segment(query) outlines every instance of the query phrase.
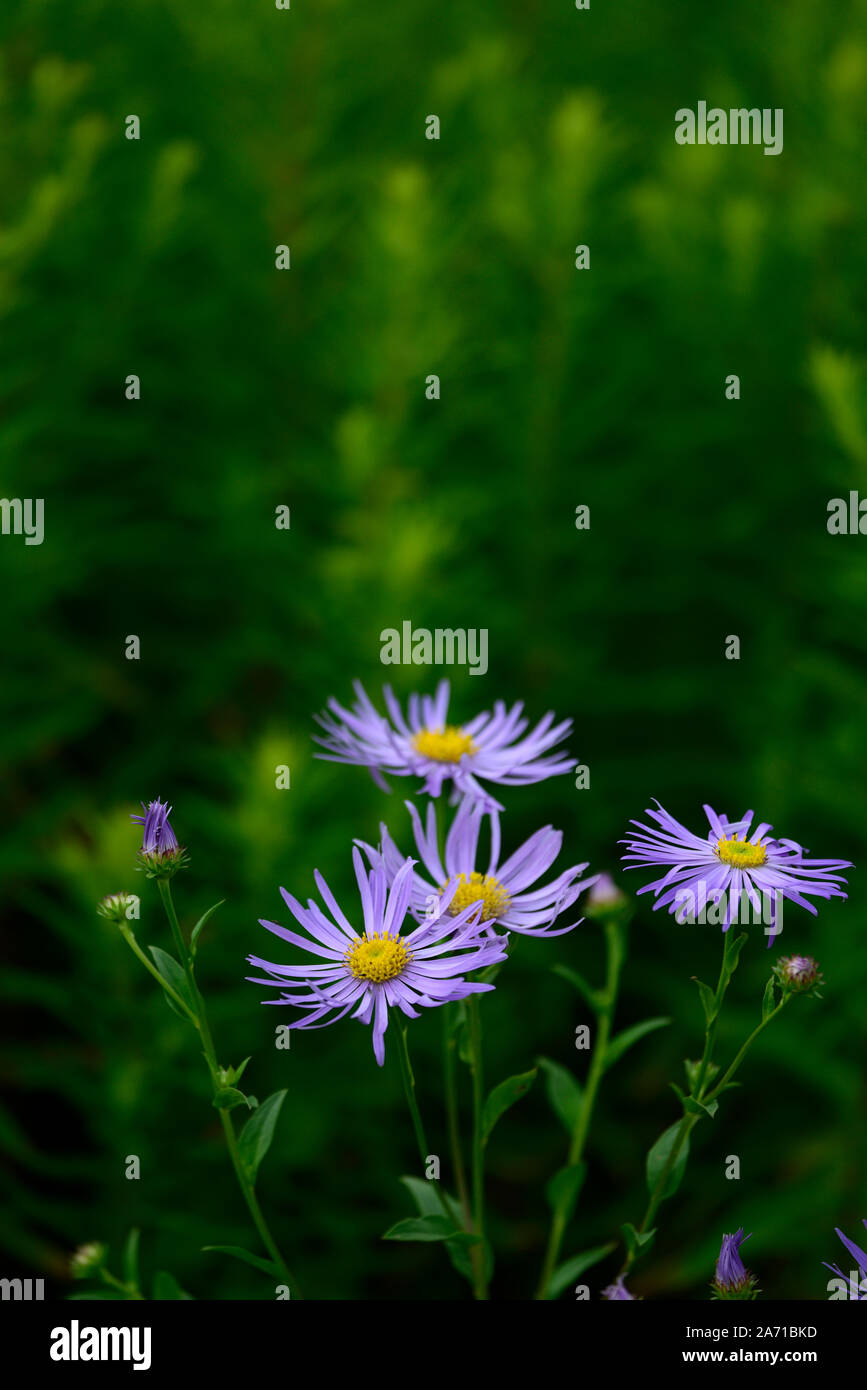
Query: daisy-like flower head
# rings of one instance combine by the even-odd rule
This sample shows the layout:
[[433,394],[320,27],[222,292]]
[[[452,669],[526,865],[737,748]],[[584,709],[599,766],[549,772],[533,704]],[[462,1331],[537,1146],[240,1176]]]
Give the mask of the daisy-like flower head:
[[[534,887],[556,859],[562,844],[562,833],[548,826],[536,832],[509,857],[499,864],[501,839],[499,814],[466,796],[461,802],[446,837],[443,861],[439,855],[435,804],[428,802],[424,826],[415,804],[407,801],[418,853],[427,875],[413,871],[410,909],[418,921],[441,910],[442,894],[450,893],[449,913],[454,916],[474,903],[481,904],[480,925],[530,935],[558,935],[572,930],[579,922],[554,930],[553,923],[596,878],[579,879],[587,863],[570,867],[546,885]],[[359,841],[372,865],[384,868],[391,883],[406,862],[383,823],[379,850]],[[490,827],[490,855],[484,873],[479,868],[479,840],[482,823],[487,817]]]
[[770,923],[769,946],[778,930],[777,905],[784,897],[817,914],[807,895],[826,898],[847,896],[838,885],[845,882],[839,871],[852,867],[850,861],[805,858],[805,849],[793,840],[769,838],[770,823],[761,822],[751,831],[754,813],[748,810],[736,823],[704,806],[710,829],[705,841],[685,828],[656,802],[658,810],[648,809],[647,813],[656,823],[655,827],[632,821],[640,832],[621,841],[629,848],[623,858],[631,869],[645,865],[670,866],[662,876],[637,891],[655,893],[654,911],[664,906],[676,913],[685,896],[695,895],[701,903],[714,896],[726,901],[722,925],[724,931],[752,907],[759,917]]
[[[845,1281],[852,1295],[856,1296],[856,1301],[867,1301],[867,1253],[848,1238],[839,1228],[834,1228],[837,1235],[855,1262],[860,1273],[860,1278],[854,1270],[851,1275],[844,1275],[838,1265],[823,1262],[825,1267]],[[862,1222],[867,1230],[867,1218]]]
[[570,733],[571,719],[556,723],[551,711],[530,731],[519,702],[510,709],[501,701],[495,701],[493,713],[482,712],[462,726],[448,723],[449,681],[442,680],[433,696],[410,695],[406,718],[389,685],[382,690],[389,718],[379,714],[359,682],[353,682],[357,701],[350,711],[331,698],[328,712],[316,717],[326,736],[314,738],[326,751],[315,756],[337,762],[367,766],[380,788],[390,790],[383,774],[421,777],[425,794],[436,799],[449,779],[457,791],[483,803],[488,808],[503,808],[479,783],[485,781],[505,785],[524,785],[573,770],[574,760],[564,754],[547,754]]
[[493,985],[464,979],[465,974],[505,960],[506,938],[482,937],[479,930],[480,907],[475,900],[453,917],[449,911],[454,891],[444,893],[436,916],[402,934],[412,894],[414,861],[406,858],[389,888],[385,869],[379,866],[367,872],[358,849],[353,849],[353,861],[360,897],[363,928],[360,932],[351,924],[318,871],[313,875],[328,916],[312,898],[305,908],[282,887],[281,896],[306,937],[262,918],[260,925],[317,958],[318,962],[282,966],[250,955],[249,964],[268,973],[268,978],[246,977],[256,984],[285,986],[279,998],[262,1001],[269,1004],[288,1004],[305,1011],[306,1016],[289,1024],[290,1028],[324,1027],[349,1013],[360,1022],[373,1025],[373,1048],[377,1063],[383,1065],[389,1007],[397,1007],[406,1017],[417,1018],[419,1007],[433,1007],[492,989]]
[[712,1288],[716,1300],[753,1300],[756,1295],[756,1278],[744,1265],[739,1252],[743,1240],[751,1238],[744,1236],[743,1228],[739,1228],[736,1233],[723,1235]]

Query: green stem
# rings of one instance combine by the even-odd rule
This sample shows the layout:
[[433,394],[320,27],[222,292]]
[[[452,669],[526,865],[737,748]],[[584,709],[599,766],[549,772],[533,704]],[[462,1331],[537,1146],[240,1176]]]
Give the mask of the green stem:
[[722,1004],[734,971],[730,964],[730,955],[734,943],[739,939],[734,936],[733,928],[724,934],[723,954],[714,1002],[712,1018],[706,1023],[704,1050],[694,1085],[689,1094],[699,1099],[707,1077],[707,1073],[711,1063],[717,1028],[717,1024]]
[[157,884],[179,957],[184,969],[190,994],[194,1002],[197,1025],[201,1034],[205,1054],[210,1070],[215,1093],[219,1086],[218,1073],[219,1067],[203,1000],[196,981],[189,949],[184,939],[173,901],[169,879],[158,879]]
[[219,1113],[235,1174],[254,1224],[262,1242],[279,1272],[282,1281],[288,1286],[295,1300],[303,1298],[297,1279],[293,1275],[271,1233],[261,1209],[255,1189],[246,1172],[240,1154],[237,1136],[235,1132],[230,1113],[222,1108]]
[[[625,953],[622,925],[617,919],[604,923],[607,958],[605,987],[597,1009],[597,1031],[586,1086],[570,1143],[567,1164],[571,1167],[582,1161],[599,1088],[605,1071],[607,1050],[611,1032],[619,987],[620,974]],[[547,1299],[547,1290],[558,1260],[562,1243],[571,1215],[566,1207],[560,1207],[553,1215],[543,1266],[535,1298],[541,1301]]]
[[129,1301],[144,1301],[144,1297],[136,1285],[124,1283],[106,1269],[102,1268],[99,1272],[100,1279],[107,1285],[123,1292]]
[[[689,1093],[691,1098],[706,1102],[704,1092],[712,1060],[719,1016],[724,998],[732,978],[739,954],[732,963],[732,955],[739,940],[731,928],[724,935],[722,960],[710,1018],[706,1019],[704,1045],[701,1060]],[[651,1194],[638,1233],[645,1234],[650,1230],[657,1211],[663,1200],[669,1177],[699,1116],[687,1113],[683,1117],[665,1163]],[[640,1251],[628,1251],[620,1273],[621,1278],[628,1273]]]
[[119,928],[122,936],[136,956],[179,1009],[187,1016],[194,1026],[198,1028],[198,1019],[185,1002],[158,972],[155,967],[142,950],[129,927],[121,923]]
[[472,1221],[469,1193],[460,1135],[460,1127],[457,1088],[457,1040],[453,1027],[453,1005],[446,1004],[443,1008],[444,1083],[448,1134],[453,1173],[457,1193],[461,1206],[465,1228],[469,1229]]
[[753,1043],[760,1034],[781,1012],[791,998],[791,994],[784,994],[780,1002],[752,1032],[742,1046],[731,1064],[720,1081],[708,1094],[704,1099],[706,1103],[716,1098],[729,1083],[740,1066]]
[[[223,1084],[203,998],[196,982],[190,951],[183,935],[174,905],[169,879],[158,879],[158,887],[177,951],[184,970],[195,1013],[191,1019],[199,1032],[215,1095]],[[281,1278],[296,1299],[302,1298],[298,1281],[291,1272],[276,1242],[271,1234],[263,1214],[252,1182],[242,1161],[231,1113],[221,1107],[218,1112],[236,1178],[256,1229]],[[165,989],[165,982],[158,976]]]
[[[779,1004],[752,1032],[742,1046],[720,1081],[710,1090],[703,1094],[700,1088],[700,1072],[696,1079],[696,1085],[691,1094],[707,1105],[721,1094],[739,1068],[753,1043],[760,1034],[784,1008],[791,996],[785,994]],[[642,1234],[648,1229],[661,1202],[666,1183],[689,1134],[700,1117],[686,1114],[681,1122],[680,1129],[654,1190],[643,1221],[639,1229]],[[625,1274],[633,1263],[634,1257],[630,1255],[621,1272]]]
[[[412,1121],[417,1146],[423,1171],[427,1168],[430,1152],[422,1119],[415,1092],[415,1080],[410,1058],[408,1045],[407,1026],[401,1022],[397,1029],[399,1040],[398,1054],[404,1090]],[[436,1179],[429,1179],[432,1183],[436,1195],[444,1214],[453,1225],[459,1226],[455,1213],[447,1201],[440,1182]]]
[[[638,1229],[639,1234],[644,1234],[650,1229],[657,1210],[662,1201],[669,1176],[698,1117],[687,1114],[682,1118],[677,1135],[652,1193],[641,1223]],[[629,1251],[620,1272],[620,1276],[624,1277],[629,1271],[639,1252]]]
[[472,1247],[475,1298],[482,1301],[488,1299],[487,1263],[485,1250],[484,1209],[484,1143],[483,1134],[484,1088],[481,1017],[477,995],[471,994],[466,1001],[472,1078],[473,1110],[472,1175],[473,1205],[473,1221],[475,1233],[480,1237],[479,1243]]

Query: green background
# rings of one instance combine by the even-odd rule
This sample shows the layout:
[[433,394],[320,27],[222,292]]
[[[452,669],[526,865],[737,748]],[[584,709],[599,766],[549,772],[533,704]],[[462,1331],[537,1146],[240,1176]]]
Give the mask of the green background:
[[[170,1269],[196,1298],[272,1297],[255,1271],[199,1250],[206,1243],[252,1244],[194,1042],[94,904],[107,891],[142,892],[141,941],[169,945],[154,886],[135,874],[132,809],[161,794],[193,859],[175,894],[187,925],[217,897],[228,900],[204,933],[200,972],[222,1061],[253,1055],[245,1081],[259,1098],[284,1085],[290,1094],[260,1182],[264,1205],[309,1294],[327,1299],[470,1296],[435,1246],[382,1244],[380,1234],[412,1208],[397,1178],[415,1165],[394,1056],[378,1071],[367,1031],[350,1021],[273,1048],[275,1014],[245,980],[245,956],[273,947],[256,918],[283,915],[279,884],[306,898],[317,866],[342,900],[351,895],[350,840],[375,837],[381,815],[405,845],[404,784],[386,799],[363,772],[312,759],[312,714],[360,676],[375,695],[388,674],[402,693],[433,688],[436,671],[379,665],[379,630],[400,625],[488,628],[491,670],[483,679],[453,672],[458,720],[502,697],[575,719],[571,751],[592,770],[588,791],[566,777],[507,795],[507,845],[549,821],[565,830],[564,860],[616,870],[619,838],[654,796],[695,830],[705,800],[734,817],[748,807],[818,855],[864,860],[866,539],[827,534],[827,501],[867,485],[865,110],[867,6],[860,0],[717,5],[485,0],[449,5],[298,0],[284,13],[267,0],[7,0],[0,23],[0,492],[45,499],[45,543],[0,537],[2,805],[2,1272],[47,1275],[60,1292],[69,1251],[84,1240],[109,1240],[115,1258],[128,1227],[141,1226],[144,1267]],[[828,980],[823,1002],[801,1001],[760,1042],[716,1122],[699,1127],[687,1176],[634,1283],[644,1297],[705,1298],[721,1234],[745,1225],[765,1297],[822,1298],[839,1225],[855,1237],[865,1215],[865,893],[855,873],[849,902],[787,915],[782,948],[816,954]],[[618,1024],[666,1013],[674,1021],[633,1050],[606,1079],[589,1148],[589,1180],[563,1255],[607,1240],[644,1209],[644,1152],[678,1112],[667,1084],[700,1049],[700,1008],[692,977],[716,978],[717,931],[681,928],[640,900]],[[590,924],[555,942],[524,942],[485,1005],[488,1074],[493,1083],[546,1055],[584,1072],[572,1035],[585,1016],[554,962],[600,973],[600,934]],[[488,1151],[496,1297],[530,1296],[545,1235],[544,1183],[565,1159],[565,1138],[539,1084],[499,1125]],[[677,147],[673,112],[698,103],[785,108],[785,149]],[[754,932],[719,1033],[722,1056],[731,1055],[757,1017],[770,957]],[[443,1152],[438,1016],[431,1012],[411,1028],[421,1098],[436,1151]],[[127,374],[141,376],[141,401],[123,399]],[[141,1156],[141,1181],[124,1179],[126,1155]],[[741,401],[724,399],[727,374],[741,376]],[[141,141],[124,139],[125,116],[141,117]],[[427,374],[441,375],[442,400],[425,399]],[[276,765],[291,766],[291,790],[275,791]],[[591,269],[574,269],[576,244],[591,246]],[[595,1292],[617,1265],[614,1259],[587,1277]],[[740,1182],[722,1176],[730,1153],[741,1156]],[[280,243],[291,245],[292,270],[274,269]],[[429,113],[442,121],[439,143],[423,138]],[[741,637],[741,660],[723,659],[728,635]],[[291,506],[291,531],[274,528],[277,506]],[[127,635],[141,637],[141,660],[124,659]],[[580,503],[592,508],[589,532],[573,526]]]

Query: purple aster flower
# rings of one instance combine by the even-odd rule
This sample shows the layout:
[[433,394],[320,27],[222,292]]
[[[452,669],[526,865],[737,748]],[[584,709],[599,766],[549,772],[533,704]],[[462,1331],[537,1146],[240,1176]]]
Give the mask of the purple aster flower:
[[[545,886],[533,887],[550,867],[562,847],[562,833],[548,826],[538,831],[500,865],[500,814],[467,797],[463,798],[446,836],[444,859],[440,859],[435,805],[428,801],[425,826],[414,804],[407,802],[418,852],[428,875],[413,871],[410,910],[419,921],[438,910],[442,893],[450,891],[450,913],[454,916],[473,903],[482,903],[481,923],[528,935],[558,935],[572,930],[578,922],[553,931],[553,923],[595,879],[579,880],[586,863],[570,867]],[[372,865],[383,867],[391,883],[406,862],[383,823],[379,851],[359,840]],[[484,873],[478,870],[480,829],[486,817],[490,827],[490,856]]]
[[273,986],[275,981],[286,986],[280,998],[262,1001],[269,1004],[289,1004],[306,1011],[306,1016],[288,1025],[299,1028],[328,1026],[354,1009],[353,1017],[373,1027],[373,1048],[379,1066],[384,1063],[384,1039],[390,1007],[397,1007],[406,1017],[418,1018],[418,1006],[433,1007],[492,989],[493,985],[465,980],[464,974],[504,960],[506,938],[483,938],[479,931],[480,904],[475,901],[453,918],[448,911],[455,890],[443,894],[436,917],[401,935],[412,893],[413,859],[405,860],[390,887],[383,867],[366,870],[358,848],[352,852],[361,903],[363,930],[361,934],[350,924],[318,870],[313,876],[330,918],[311,898],[306,909],[284,889],[279,889],[286,905],[311,940],[263,918],[261,926],[319,959],[317,964],[278,965],[253,956],[248,957],[250,964],[269,973],[269,978],[246,977],[255,983]]
[[168,818],[172,811],[171,807],[157,799],[152,801],[146,806],[142,803],[144,815],[131,814],[131,821],[143,825],[143,833],[142,854],[163,854],[178,848],[178,842]]
[[493,713],[483,712],[461,726],[448,723],[449,681],[442,680],[433,697],[410,695],[406,718],[389,685],[382,689],[389,718],[378,713],[360,683],[355,681],[356,705],[349,711],[332,698],[328,702],[330,712],[316,717],[327,735],[314,740],[329,751],[315,755],[326,760],[367,766],[378,785],[388,792],[383,774],[422,777],[424,793],[436,799],[450,778],[457,793],[466,794],[492,808],[503,809],[480,784],[480,780],[506,785],[524,785],[573,770],[574,760],[563,754],[545,755],[571,731],[571,719],[556,724],[550,711],[529,733],[521,702],[508,709],[502,701],[495,701]]
[[618,1276],[614,1282],[603,1290],[601,1297],[606,1300],[611,1301],[637,1301],[634,1296],[627,1290],[624,1281],[623,1276]]
[[[852,1257],[860,1271],[861,1279],[854,1270],[851,1276],[844,1275],[838,1265],[834,1265],[823,1262],[826,1268],[830,1270],[845,1281],[851,1293],[857,1296],[857,1301],[867,1301],[867,1272],[867,1254],[844,1234],[839,1228],[834,1228],[837,1235]],[[867,1230],[867,1218],[862,1222]]]
[[806,859],[804,848],[792,840],[768,838],[770,823],[760,822],[750,835],[754,814],[750,810],[734,823],[705,804],[704,808],[710,827],[706,841],[689,831],[655,802],[659,810],[647,809],[659,829],[632,820],[641,833],[624,839],[629,851],[622,859],[636,861],[627,867],[669,866],[662,877],[639,889],[639,893],[651,891],[658,897],[653,909],[669,906],[669,911],[678,912],[685,901],[697,900],[703,905],[709,897],[726,904],[722,924],[724,931],[740,917],[746,899],[760,917],[769,905],[771,913],[764,918],[771,926],[769,945],[779,929],[777,913],[779,903],[784,897],[817,914],[806,894],[826,898],[847,896],[837,884],[846,883],[838,871],[852,866],[849,861]]

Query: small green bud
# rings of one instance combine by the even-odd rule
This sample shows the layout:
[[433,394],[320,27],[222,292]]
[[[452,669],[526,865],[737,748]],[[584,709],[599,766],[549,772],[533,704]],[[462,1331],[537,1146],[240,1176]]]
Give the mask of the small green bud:
[[104,1265],[108,1253],[107,1248],[103,1243],[92,1242],[80,1246],[73,1254],[70,1259],[70,1272],[73,1278],[80,1279],[87,1278],[98,1272]]

